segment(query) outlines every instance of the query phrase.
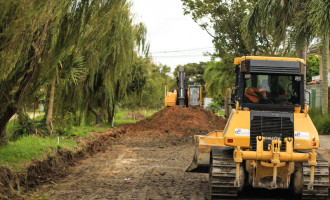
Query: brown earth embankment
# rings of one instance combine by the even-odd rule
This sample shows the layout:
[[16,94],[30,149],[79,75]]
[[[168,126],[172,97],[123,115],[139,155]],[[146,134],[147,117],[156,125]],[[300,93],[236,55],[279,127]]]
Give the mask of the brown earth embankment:
[[86,139],[78,150],[74,151],[63,149],[54,149],[55,154],[51,156],[47,156],[45,159],[41,160],[36,159],[31,161],[25,171],[19,172],[13,172],[10,168],[4,167],[0,167],[0,199],[26,199],[21,194],[28,190],[29,188],[34,187],[40,184],[48,183],[52,183],[56,179],[66,176],[66,169],[69,167],[74,165],[77,160],[79,160],[87,155],[96,153],[104,150],[106,145],[116,139],[120,135],[113,132],[115,131],[105,132],[106,133],[97,134],[91,139]]

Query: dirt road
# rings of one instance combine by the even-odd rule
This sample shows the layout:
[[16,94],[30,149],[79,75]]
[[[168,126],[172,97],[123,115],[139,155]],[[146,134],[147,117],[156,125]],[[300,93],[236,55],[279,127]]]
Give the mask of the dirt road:
[[[27,193],[28,198],[35,199],[86,199],[137,200],[147,200],[151,199],[156,200],[170,199],[177,200],[199,200],[208,199],[208,174],[190,173],[185,172],[186,168],[190,165],[194,152],[193,134],[205,134],[216,129],[223,129],[226,121],[216,116],[212,113],[203,109],[195,107],[184,108],[178,107],[172,107],[163,110],[155,114],[150,118],[141,121],[135,124],[128,124],[118,129],[120,137],[107,146],[105,151],[94,155],[78,162],[75,167],[69,168],[66,177],[53,180],[52,184],[40,186],[34,189],[34,192]],[[293,199],[289,190],[272,190],[274,191],[247,188],[240,194],[239,199]],[[321,136],[321,152],[325,158],[329,158],[330,148],[330,136]]]
[[[54,184],[45,185],[38,188],[34,194],[30,194],[32,198],[59,199],[111,199],[115,200],[128,199],[173,199],[177,200],[184,199],[208,199],[208,174],[186,173],[185,170],[190,163],[194,152],[193,142],[191,136],[180,137],[161,135],[150,135],[142,133],[135,135],[125,136],[121,138],[112,145],[104,152],[95,155],[79,162],[76,166],[69,169],[69,175],[62,179],[54,181]],[[277,190],[272,192],[261,190],[251,190],[251,189],[241,194],[240,199],[291,199],[290,192],[286,190]],[[322,142],[330,138],[324,135]]]
[[106,152],[97,154],[89,158],[79,162],[76,166],[70,169],[69,174],[66,178],[56,181],[56,184],[39,187],[37,192],[32,197],[45,197],[51,199],[157,199],[206,199],[208,187],[208,174],[185,173],[185,170],[190,163],[193,155],[192,137],[186,137],[180,138],[173,136],[151,136],[141,134],[128,137],[124,137],[108,148]]

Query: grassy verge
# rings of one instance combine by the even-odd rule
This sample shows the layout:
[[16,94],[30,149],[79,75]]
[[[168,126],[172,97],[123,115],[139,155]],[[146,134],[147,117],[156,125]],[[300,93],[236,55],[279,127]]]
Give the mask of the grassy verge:
[[324,134],[329,135],[330,133],[330,111],[329,109],[328,115],[322,115],[322,113],[321,109],[311,109],[309,112],[309,114],[315,126],[320,134]]
[[81,137],[86,136],[90,136],[94,134],[92,133],[101,133],[105,132],[109,127],[110,129],[110,125],[106,124],[102,124],[101,126],[80,126],[72,128],[72,129],[65,134],[65,136],[69,137],[76,136]]
[[[29,162],[34,158],[39,159],[43,159],[45,156],[54,154],[54,149],[68,149],[73,150],[77,144],[73,137],[93,136],[94,133],[100,133],[104,132],[112,126],[109,124],[105,123],[98,126],[80,126],[76,127],[64,128],[61,136],[59,136],[59,144],[57,136],[49,137],[42,137],[38,135],[22,136],[18,140],[14,141],[10,141],[8,145],[4,147],[0,147],[0,166],[5,166],[10,168],[15,171],[19,171],[24,170]],[[133,119],[126,119],[126,115],[131,111],[125,109],[116,111],[115,117],[114,126],[117,127],[122,124],[129,123],[134,123],[138,121]],[[14,119],[9,121],[6,129],[8,138],[13,138],[14,132],[18,125],[18,119]],[[159,110],[142,110],[138,111],[148,117]],[[43,118],[43,116],[39,116],[33,119],[33,123],[39,123]]]
[[26,164],[33,158],[42,159],[46,155],[51,155],[54,153],[53,149],[73,149],[76,144],[74,140],[61,137],[60,136],[59,141],[57,137],[46,137],[48,138],[38,136],[35,135],[31,136],[25,136],[14,142],[10,142],[7,146],[0,148],[0,165],[9,167],[14,170],[18,171],[23,169]]
[[[126,110],[118,110],[115,115],[114,126],[117,127],[122,124],[130,123],[134,123],[138,121],[140,120],[128,119],[125,118],[127,114],[131,112],[132,111]],[[137,112],[139,112],[147,117],[148,117],[154,114],[154,113],[160,111],[156,109],[152,109],[150,110],[141,110]]]

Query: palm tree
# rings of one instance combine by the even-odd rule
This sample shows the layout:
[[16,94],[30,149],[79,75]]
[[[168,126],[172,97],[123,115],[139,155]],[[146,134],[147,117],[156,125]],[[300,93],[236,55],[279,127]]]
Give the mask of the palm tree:
[[330,68],[329,65],[329,48],[330,20],[330,2],[326,0],[312,0],[308,5],[310,9],[309,12],[316,36],[322,38],[323,47],[322,48],[322,104],[322,114],[325,114],[324,115],[328,113],[328,94],[328,79],[329,81],[328,73]]
[[206,83],[206,88],[207,94],[213,97],[216,96],[221,96],[224,100],[226,92],[226,88],[228,88],[234,86],[235,82],[234,83],[235,79],[234,69],[235,69],[232,65],[228,65],[223,62],[213,62],[209,64],[209,65],[206,69],[203,77]]
[[258,0],[252,12],[247,17],[244,24],[246,32],[246,37],[250,37],[250,40],[255,41],[253,36],[259,33],[257,32],[265,32],[274,36],[272,37],[284,42],[287,41],[294,44],[299,57],[306,59],[306,52],[308,43],[315,37],[321,38],[323,42],[323,55],[322,57],[323,61],[322,94],[322,111],[325,115],[328,111],[328,70],[327,68],[329,56],[329,52],[330,10],[330,2],[326,0],[314,0],[310,1],[304,0],[283,0],[279,1],[267,0]]

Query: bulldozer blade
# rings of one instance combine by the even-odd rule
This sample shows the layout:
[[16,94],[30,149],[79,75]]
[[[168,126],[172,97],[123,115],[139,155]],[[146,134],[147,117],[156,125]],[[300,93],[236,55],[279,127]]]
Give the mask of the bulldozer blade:
[[[201,154],[198,154],[198,147],[196,147],[196,148],[192,163],[190,165],[186,170],[186,172],[206,173],[210,172],[209,171],[209,164],[206,163],[209,163],[209,159],[205,158],[203,159],[207,161],[202,164],[201,161]],[[204,155],[209,157],[210,156],[209,152],[208,154]]]
[[212,145],[213,146],[224,146],[223,133],[222,131],[215,131],[205,135],[196,135],[194,136],[195,142],[195,151],[192,162],[188,168],[187,168],[186,172],[209,173],[209,169],[210,155]]

